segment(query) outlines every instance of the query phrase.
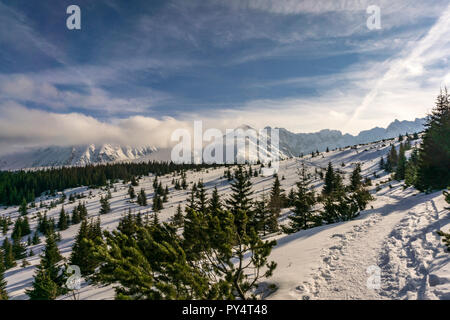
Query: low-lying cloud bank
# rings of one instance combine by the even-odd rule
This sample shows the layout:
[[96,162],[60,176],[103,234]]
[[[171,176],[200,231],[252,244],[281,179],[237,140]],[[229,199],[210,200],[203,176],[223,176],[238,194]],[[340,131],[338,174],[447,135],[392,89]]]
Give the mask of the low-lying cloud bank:
[[61,114],[28,108],[15,102],[5,102],[0,105],[0,154],[5,154],[17,151],[25,147],[31,147],[47,145],[56,145],[61,146],[87,144],[115,143],[123,145],[138,146],[153,146],[161,148],[166,148],[172,144],[170,140],[173,131],[180,128],[190,129],[190,124],[168,117],[159,120],[154,118],[139,116],[133,116],[121,119],[114,119],[109,122],[102,122],[92,117],[78,113]]

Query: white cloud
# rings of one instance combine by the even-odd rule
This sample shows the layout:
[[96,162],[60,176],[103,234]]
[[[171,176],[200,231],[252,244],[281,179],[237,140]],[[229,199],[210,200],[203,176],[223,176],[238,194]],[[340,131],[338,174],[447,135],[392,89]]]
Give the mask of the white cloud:
[[92,117],[77,113],[63,114],[30,109],[15,102],[5,102],[0,105],[0,149],[3,154],[14,149],[18,146],[25,147],[49,145],[72,145],[98,143],[116,143],[126,145],[139,146],[148,145],[165,148],[171,145],[170,136],[175,129],[182,128],[190,128],[190,124],[170,118],[158,119],[148,117],[134,116],[122,119],[114,119],[109,122],[102,122]]

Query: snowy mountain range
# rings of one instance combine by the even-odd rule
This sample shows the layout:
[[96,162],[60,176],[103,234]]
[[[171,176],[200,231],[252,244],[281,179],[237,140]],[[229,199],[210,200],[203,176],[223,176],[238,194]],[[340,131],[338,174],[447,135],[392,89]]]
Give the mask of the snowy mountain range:
[[123,161],[132,161],[144,157],[158,150],[154,147],[137,147],[123,146],[111,144],[98,145],[92,144],[90,145],[68,146],[51,146],[43,148],[34,148],[18,153],[9,154],[0,158],[0,169],[7,170],[12,170],[26,168],[60,166],[82,166],[92,164],[96,164]]
[[[146,161],[150,160],[169,161],[171,157],[170,149],[160,149],[150,146],[140,147],[122,146],[114,144],[106,144],[100,145],[90,144],[92,145],[68,146],[53,146],[29,149],[25,151],[13,153],[0,157],[0,170],[13,170],[25,168],[60,166],[82,166],[92,164],[127,161]],[[400,134],[420,132],[424,129],[425,118],[417,119],[413,121],[403,121],[395,120],[386,128],[377,127],[361,132],[357,135],[344,134],[340,131],[327,129],[312,133],[294,133],[279,127],[279,150],[270,151],[266,148],[260,149],[260,155],[267,156],[271,153],[279,155],[280,159],[284,159],[288,157],[309,153],[316,150],[323,151],[327,148],[331,149],[396,137]],[[250,147],[247,151],[235,147],[233,159],[237,160],[246,159],[252,162],[257,160],[258,156]],[[260,138],[257,132],[246,139],[251,146],[256,138]],[[237,128],[252,133],[251,127],[244,125]],[[226,155],[227,136],[224,136],[224,147],[223,154]],[[271,128],[266,127],[269,137]],[[236,146],[243,142],[237,139]]]
[[302,153],[306,154],[316,150],[323,151],[328,147],[330,150],[336,148],[372,142],[396,137],[400,134],[420,132],[424,130],[425,118],[417,118],[413,121],[402,121],[396,120],[389,124],[387,128],[376,127],[369,130],[361,131],[358,135],[354,136],[349,134],[343,134],[338,130],[330,130],[326,129],[313,133],[293,133],[283,128],[279,128],[280,144],[280,150],[287,155],[292,156],[298,156]]

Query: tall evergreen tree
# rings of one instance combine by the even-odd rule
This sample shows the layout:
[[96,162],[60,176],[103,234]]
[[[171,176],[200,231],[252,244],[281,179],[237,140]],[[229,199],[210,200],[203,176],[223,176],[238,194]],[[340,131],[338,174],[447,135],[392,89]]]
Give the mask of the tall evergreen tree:
[[270,193],[269,204],[270,212],[273,217],[272,221],[276,222],[276,226],[272,226],[277,230],[278,228],[278,219],[281,212],[281,209],[284,205],[283,201],[284,199],[283,191],[281,188],[278,176],[276,176]]
[[217,187],[214,187],[211,197],[209,200],[208,206],[208,210],[211,214],[216,215],[218,215],[218,213],[221,209],[222,211],[222,205],[220,197],[218,192]]
[[5,238],[3,242],[2,247],[4,255],[4,262],[3,266],[4,266],[6,270],[16,266],[16,261],[15,263],[13,248],[11,243],[8,238]]
[[110,212],[111,210],[109,202],[107,198],[103,198],[103,195],[100,200],[101,207],[100,210],[100,214],[106,214]]
[[314,192],[310,189],[309,185],[310,183],[304,164],[302,164],[302,167],[299,173],[299,180],[296,184],[296,191],[294,200],[294,204],[293,215],[288,216],[290,223],[287,227],[283,228],[283,231],[290,233],[298,232],[299,230],[306,229],[310,227],[317,222],[314,216],[314,211],[313,207],[315,203],[315,197]]
[[[98,260],[94,254],[95,245],[99,243],[101,235],[100,221],[98,217],[97,220],[88,222],[87,219],[84,219],[81,224],[73,246],[72,251],[70,258],[70,264],[79,266],[81,274],[85,276],[94,273],[95,269],[99,264]],[[119,226],[119,228],[123,228],[123,226]]]
[[130,199],[134,199],[136,196],[135,191],[132,185],[130,185],[128,190],[128,194],[130,198]]
[[63,280],[61,273],[61,269],[58,265],[62,258],[57,247],[54,234],[49,234],[46,238],[46,245],[42,254],[40,263],[37,268],[33,283],[32,288],[25,291],[31,300],[53,300],[60,294],[65,293],[62,288]]
[[4,254],[2,249],[0,249],[0,300],[8,300],[8,294],[6,288],[7,284],[4,273],[6,269],[4,265]]
[[64,209],[64,207],[62,207],[60,212],[59,217],[58,223],[57,225],[58,229],[62,231],[68,229],[68,217]]
[[334,187],[335,175],[333,167],[331,162],[329,162],[328,165],[325,176],[324,181],[324,185],[322,193],[325,195],[329,195],[334,191]]
[[252,205],[251,200],[251,196],[253,193],[252,189],[251,191],[252,185],[249,178],[244,172],[242,166],[238,166],[234,174],[234,180],[231,184],[231,189],[232,193],[230,198],[226,200],[227,208],[234,214],[238,214],[238,211],[241,210],[247,212],[251,210]]
[[417,173],[417,180],[415,186],[420,190],[424,191],[430,189],[440,189],[445,188],[450,185],[450,95],[446,89],[442,90],[437,98],[434,108],[428,116],[427,119],[419,153],[419,163]]
[[397,167],[395,173],[395,179],[397,180],[401,180],[405,179],[405,176],[407,161],[405,154],[405,148],[403,144],[400,144],[399,152],[398,157]]
[[182,211],[181,206],[182,205],[178,204],[176,212],[174,216],[173,217],[172,222],[174,226],[179,227],[183,226],[184,221],[184,217]]
[[350,183],[349,190],[351,191],[355,191],[361,187],[362,185],[361,166],[358,162],[350,177]]
[[25,198],[23,198],[22,202],[19,208],[19,213],[23,216],[27,215],[28,211],[27,210],[27,203]]

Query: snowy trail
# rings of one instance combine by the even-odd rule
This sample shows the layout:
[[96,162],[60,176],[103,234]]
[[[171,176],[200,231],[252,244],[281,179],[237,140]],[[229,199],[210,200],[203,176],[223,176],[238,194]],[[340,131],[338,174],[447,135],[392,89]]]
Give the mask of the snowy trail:
[[[450,285],[450,273],[442,270],[442,265],[450,266],[449,258],[435,232],[443,226],[448,211],[443,208],[440,193],[429,195],[420,195],[413,197],[412,193],[401,199],[395,194],[380,195],[374,204],[375,209],[367,210],[363,217],[357,220],[343,223],[332,228],[323,228],[319,231],[308,230],[303,231],[305,239],[301,238],[302,231],[298,233],[298,240],[274,250],[273,257],[280,262],[273,278],[280,288],[269,298],[277,299],[449,299],[448,292]],[[367,272],[370,265],[381,270],[381,288],[372,290],[366,286],[371,273]],[[297,255],[295,269],[292,262],[285,263],[281,257],[281,251]],[[433,270],[440,270],[436,275]],[[407,191],[396,190],[396,193]]]

